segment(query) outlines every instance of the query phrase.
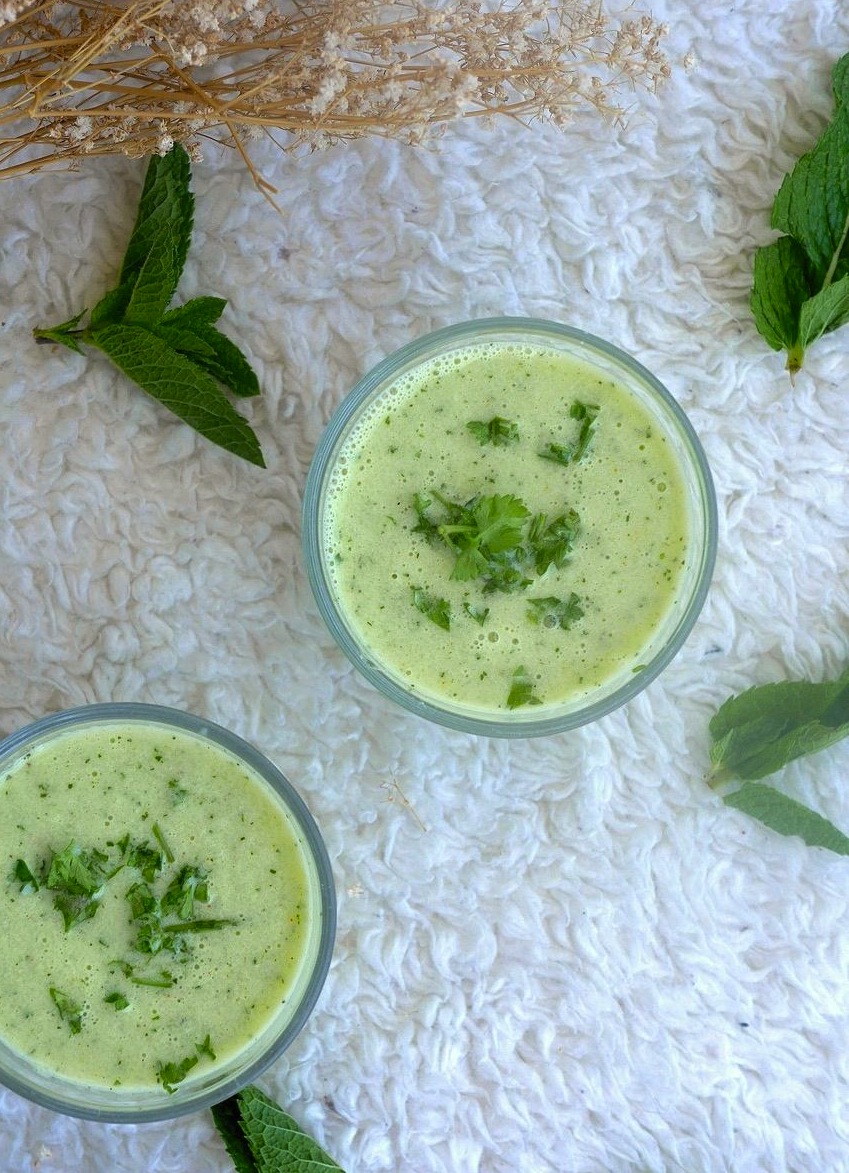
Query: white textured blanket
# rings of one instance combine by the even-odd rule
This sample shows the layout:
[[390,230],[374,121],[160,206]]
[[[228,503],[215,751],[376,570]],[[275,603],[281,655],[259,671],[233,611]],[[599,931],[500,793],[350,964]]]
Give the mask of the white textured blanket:
[[[0,538],[0,733],[46,713],[91,701],[138,700],[186,708],[232,728],[264,750],[297,785],[323,829],[339,888],[339,934],[330,976],[314,1017],[262,1083],[352,1173],[836,1173],[849,1170],[849,861],[776,835],[728,808],[706,786],[709,717],[730,692],[783,676],[832,677],[849,661],[849,332],[820,341],[794,386],[755,330],[747,304],[754,247],[770,239],[769,208],[783,174],[817,136],[831,112],[830,64],[849,49],[849,13],[839,0],[668,0],[653,11],[670,22],[675,78],[626,130],[458,126],[432,150],[366,140],[294,160],[263,150],[256,158],[279,189],[277,216],[236,160],[217,152],[195,168],[196,230],[180,296],[214,292],[231,300],[222,323],[249,351],[265,390],[248,408],[270,466],[259,472],[206,443],[100,361],[32,345],[31,328],[66,318],[108,288],[132,222],[143,166],[126,160],[91,161],[80,172],[0,183],[0,416],[3,462]],[[722,521],[715,584],[699,623],[673,665],[635,701],[589,728],[537,741],[489,741],[430,726],[385,701],[355,674],[322,625],[307,584],[299,544],[299,507],[308,465],[324,423],[356,378],[380,357],[432,327],[491,314],[529,314],[561,320],[608,338],[649,366],[688,410],[713,465]],[[163,1126],[103,1126],[60,1117],[0,1090],[0,1173],[223,1173],[231,1167],[206,1112]],[[849,743],[788,768],[780,783],[849,829]],[[700,64],[688,73],[677,63],[692,48]]]

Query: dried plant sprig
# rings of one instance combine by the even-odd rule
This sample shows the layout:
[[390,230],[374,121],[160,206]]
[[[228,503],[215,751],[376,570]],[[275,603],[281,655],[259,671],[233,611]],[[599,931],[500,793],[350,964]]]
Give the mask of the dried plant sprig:
[[621,119],[620,92],[655,88],[671,71],[660,45],[667,30],[646,15],[616,20],[605,13],[599,0],[413,0],[388,4],[373,0],[93,0],[63,5],[49,0],[0,0],[0,179],[55,164],[75,165],[86,156],[122,153],[133,157],[165,153],[178,141],[197,159],[204,139],[213,138],[238,148],[258,181],[245,146],[251,140],[280,130],[284,149],[377,133],[416,141],[459,116],[503,115],[567,126],[582,109]]

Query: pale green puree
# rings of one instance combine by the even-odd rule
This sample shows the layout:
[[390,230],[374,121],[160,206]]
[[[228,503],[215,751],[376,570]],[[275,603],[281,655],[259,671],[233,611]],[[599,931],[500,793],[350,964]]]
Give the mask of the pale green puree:
[[[586,362],[540,345],[485,343],[430,361],[403,376],[377,399],[347,438],[329,483],[325,519],[325,553],[340,611],[369,653],[391,676],[423,696],[492,714],[525,704],[559,705],[640,668],[642,652],[675,603],[687,555],[689,524],[686,492],[677,458],[659,424],[626,388]],[[542,513],[550,520],[574,509],[580,520],[573,548],[564,566],[551,566],[520,591],[487,590],[482,580],[453,579],[454,557],[448,546],[417,531],[416,493],[435,501],[427,515],[437,522],[446,518],[433,492],[455,503],[486,495],[515,495],[533,516]],[[580,458],[563,465],[539,455],[550,447],[575,445],[583,424],[569,413],[574,403],[598,408],[588,445]],[[501,418],[516,426],[517,441],[482,444],[467,424]],[[554,598],[578,603],[564,625],[530,601]],[[423,602],[447,604],[448,630],[417,604]],[[518,673],[527,681],[528,691],[507,701]]]
[[[180,1082],[227,1062],[273,1019],[299,977],[307,950],[311,900],[307,869],[296,829],[251,771],[226,751],[186,732],[141,721],[90,726],[55,737],[20,759],[0,780],[0,917],[4,938],[0,958],[0,1039],[47,1070],[91,1084],[130,1088]],[[73,843],[85,853],[102,852],[107,872],[125,861],[103,884],[96,912],[67,927],[56,897],[78,908],[87,904],[47,886],[43,863]],[[168,887],[202,896],[160,917],[164,925],[215,920],[217,929],[176,934],[162,949],[155,937],[144,944],[144,918],[130,891],[145,893],[143,872],[126,859],[138,848],[133,859],[158,859],[161,867],[146,888],[159,900]],[[25,864],[39,884],[38,891],[23,882]]]

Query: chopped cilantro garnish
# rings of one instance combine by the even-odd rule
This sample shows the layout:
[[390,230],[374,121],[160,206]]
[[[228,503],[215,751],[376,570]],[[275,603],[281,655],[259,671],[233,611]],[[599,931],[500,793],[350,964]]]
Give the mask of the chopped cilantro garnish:
[[412,588],[414,605],[418,610],[439,627],[445,630],[450,630],[450,606],[447,600],[433,596],[420,587]]
[[82,1006],[74,1001],[71,997],[52,985],[49,989],[50,996],[56,1007],[62,1020],[67,1023],[72,1034],[80,1033],[82,1026]]
[[157,1078],[167,1093],[172,1094],[176,1089],[176,1085],[182,1082],[199,1061],[197,1055],[191,1055],[178,1062],[160,1062],[157,1066]]
[[512,678],[507,700],[507,708],[514,709],[526,705],[537,705],[543,703],[534,693],[532,680],[523,667],[519,666],[514,672]]
[[576,441],[566,444],[550,443],[538,454],[544,458],[567,466],[580,460],[586,453],[595,430],[599,409],[598,405],[584,403],[580,401],[573,401],[569,412],[570,418],[580,421],[581,426]]
[[39,884],[35,876],[23,859],[17,859],[10,873],[10,880],[19,884],[21,894],[30,894],[39,891]]
[[217,1058],[208,1033],[204,1040],[200,1043],[195,1045],[196,1054],[186,1057],[179,1062],[159,1063],[157,1067],[157,1076],[164,1089],[170,1094],[176,1090],[176,1085],[183,1081],[191,1070],[197,1065],[199,1058],[206,1057],[213,1061]]
[[505,446],[519,441],[519,432],[516,423],[499,416],[495,416],[487,422],[474,420],[467,423],[467,428],[475,437],[481,445]]
[[474,605],[468,602],[464,602],[464,609],[465,613],[482,627],[485,623],[490,612],[490,608]]
[[127,1009],[130,1004],[126,996],[117,990],[108,994],[104,998],[104,1002],[113,1006],[116,1011],[121,1011]]
[[573,592],[565,600],[552,596],[528,600],[528,619],[534,624],[552,628],[558,627],[568,630],[575,621],[583,617],[584,611],[578,595]]
[[[414,505],[418,520],[413,532],[420,533],[432,542],[444,544],[454,556],[451,578],[464,581],[480,578],[484,592],[514,592],[532,585],[534,575],[543,574],[551,566],[561,569],[570,555],[579,530],[579,516],[570,509],[549,523],[545,514],[532,515],[523,502],[513,495],[477,496],[463,504],[452,501],[435,491],[432,498],[424,494],[415,494]],[[437,519],[428,514],[434,503],[433,498],[442,507],[442,516]]]

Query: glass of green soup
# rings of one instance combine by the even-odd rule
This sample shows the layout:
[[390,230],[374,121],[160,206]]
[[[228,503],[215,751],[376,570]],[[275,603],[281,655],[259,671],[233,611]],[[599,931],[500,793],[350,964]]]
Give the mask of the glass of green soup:
[[67,1114],[103,1121],[136,1122],[171,1118],[218,1103],[257,1077],[294,1040],[314,1006],[328,971],[335,931],[335,894],[330,864],[317,826],[290,782],[256,749],[229,731],[196,716],[168,708],[133,703],[91,705],[43,718],[0,743],[0,921],[5,935],[0,965],[0,1082],[37,1103]]
[[565,731],[601,717],[644,689],[680,650],[704,603],[716,556],[717,524],[715,492],[703,449],[680,405],[647,369],[609,343],[558,323],[526,318],[492,318],[444,328],[400,348],[364,376],[337,409],[319,443],[307,479],[303,512],[303,537],[307,569],[320,612],[337,642],[359,671],[384,694],[424,718],[464,731],[493,736],[526,737]]

